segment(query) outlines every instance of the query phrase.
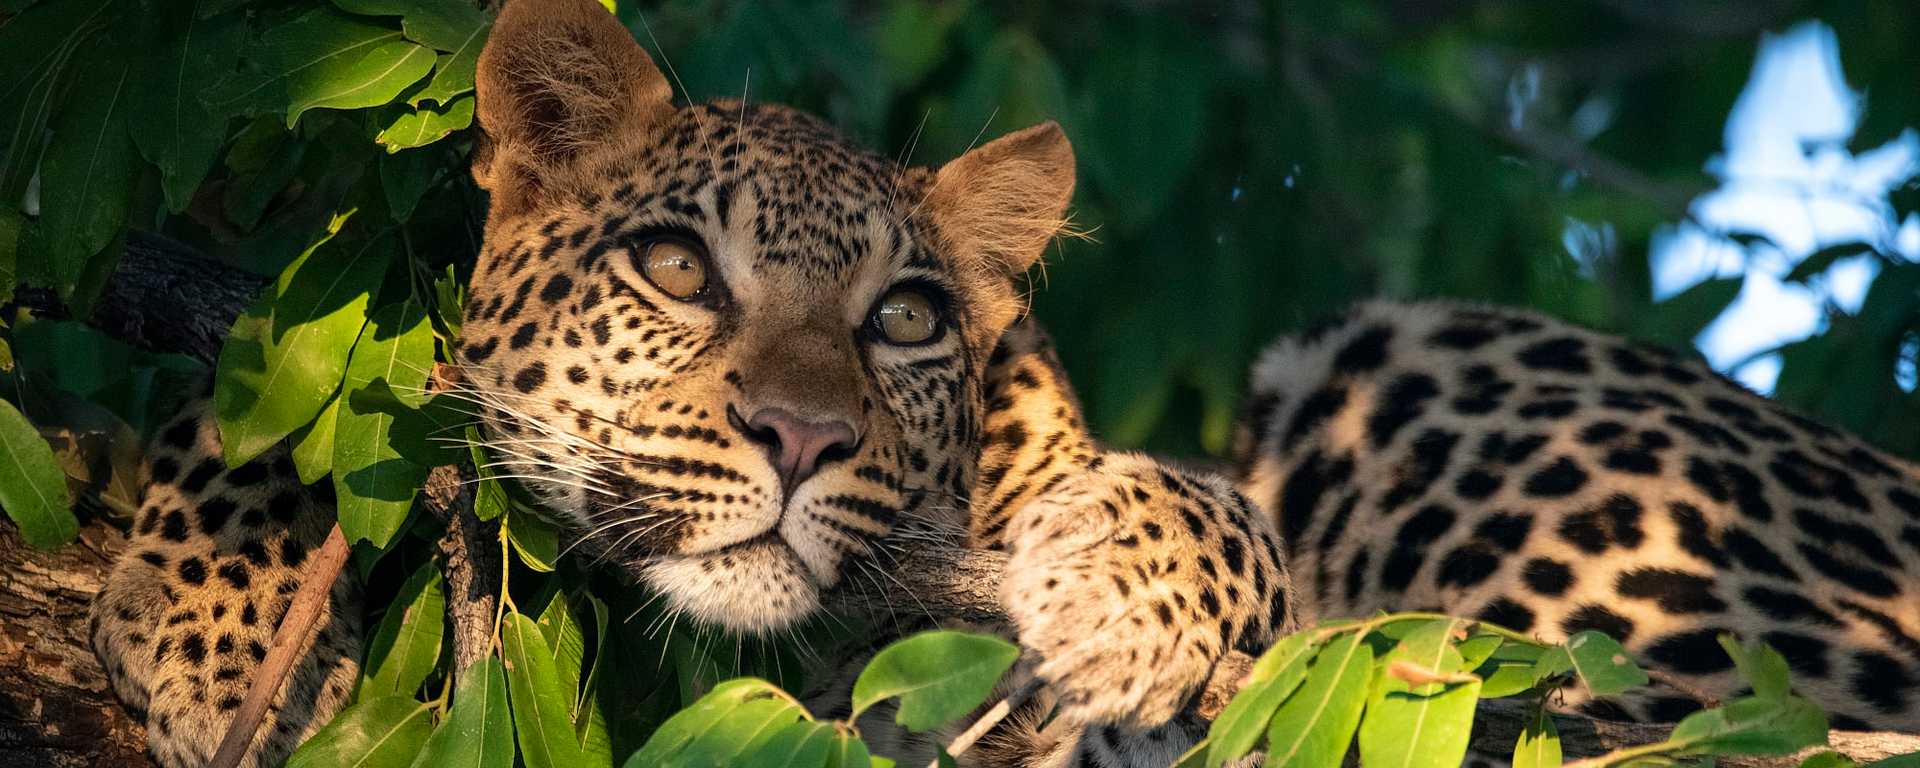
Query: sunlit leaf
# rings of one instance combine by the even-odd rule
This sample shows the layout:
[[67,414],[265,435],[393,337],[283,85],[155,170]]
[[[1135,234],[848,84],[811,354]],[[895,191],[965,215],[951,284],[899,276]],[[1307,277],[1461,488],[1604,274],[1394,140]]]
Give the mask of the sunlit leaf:
[[1225,762],[1237,759],[1251,750],[1266,731],[1267,725],[1283,701],[1296,690],[1305,678],[1308,663],[1319,648],[1312,632],[1299,632],[1284,638],[1263,654],[1249,674],[1249,680],[1221,712],[1210,728],[1208,738],[1211,744],[1204,757],[1205,768],[1215,768]]
[[472,122],[474,114],[474,98],[470,96],[459,96],[443,107],[421,107],[409,112],[404,112],[376,137],[376,141],[385,147],[388,153],[424,146],[440,140],[455,131],[467,128]]
[[369,645],[358,697],[391,695],[412,698],[439,662],[444,630],[445,602],[439,569],[436,563],[429,561],[420,567],[403,585],[376,629]]
[[1695,712],[1676,725],[1670,736],[1670,741],[1685,746],[1688,754],[1753,755],[1783,755],[1826,742],[1828,731],[1826,716],[1818,707],[1803,699],[1789,696],[1780,698],[1749,697],[1733,701],[1722,707]]
[[1341,635],[1328,643],[1312,661],[1306,679],[1275,715],[1268,729],[1267,759],[1275,764],[1305,768],[1333,768],[1341,763],[1352,741],[1367,700],[1367,681],[1371,673],[1373,653],[1358,632]]
[[408,768],[430,734],[431,707],[408,698],[387,696],[363,700],[339,712],[330,722],[296,750],[286,763],[286,768]]
[[900,698],[895,721],[913,731],[926,731],[957,719],[981,704],[1000,678],[1019,656],[1018,647],[997,638],[952,631],[931,631],[893,643],[872,658],[856,680],[852,692],[853,713],[850,720],[883,699]]
[[353,342],[364,324],[366,307],[384,269],[391,244],[387,238],[333,240],[350,214],[335,217],[324,236],[284,270],[276,284],[236,321],[219,357],[214,397],[225,455],[230,466],[240,466],[313,419],[340,386]]
[[346,405],[336,411],[333,471],[341,528],[350,542],[365,540],[384,548],[405,520],[413,499],[424,482],[427,468],[399,454],[390,441],[394,417],[382,412],[365,410],[349,395],[378,380],[403,393],[422,391],[433,362],[433,337],[422,307],[411,300],[383,308],[365,325],[355,346],[341,387],[349,396]]
[[[1481,682],[1470,676],[1458,681],[1464,661],[1453,645],[1452,634],[1459,624],[1451,620],[1437,620],[1421,624],[1382,658],[1383,673],[1378,675],[1358,737],[1361,761],[1371,768],[1457,768],[1466,753]],[[1433,678],[1433,683],[1407,677],[1409,673]]]
[[372,24],[322,6],[271,28],[243,52],[244,69],[208,89],[202,96],[216,114],[284,113],[287,126],[293,127],[305,111],[316,108],[350,109],[384,104],[431,71],[435,56],[433,49],[403,40],[400,30]]
[[573,694],[565,689],[543,635],[534,620],[517,613],[508,613],[501,630],[514,724],[521,755],[528,768],[571,768],[587,763],[574,734],[567,709]]
[[[762,727],[779,720],[779,726],[806,718],[806,713],[788,700],[778,688],[761,679],[742,678],[721,682],[710,692],[675,715],[657,729],[643,746],[625,762],[626,768],[651,768],[692,763],[688,758],[691,750],[707,757],[723,753],[729,745],[726,739],[739,735],[743,717],[748,713],[758,717],[757,724]],[[734,749],[745,746],[745,740],[731,743]],[[863,746],[860,750],[861,764],[866,762]],[[843,744],[839,749],[844,753],[851,748]]]
[[1717,638],[1720,644],[1734,662],[1742,677],[1751,687],[1755,696],[1763,698],[1784,698],[1790,694],[1790,671],[1786,660],[1777,651],[1762,643],[1742,644],[1732,634],[1722,634]]
[[65,478],[51,448],[34,427],[11,403],[0,400],[0,506],[19,527],[23,539],[36,548],[51,549],[61,546],[76,535],[79,526],[70,509],[71,502]]
[[1618,642],[1598,631],[1586,630],[1571,637],[1565,644],[1575,670],[1591,692],[1597,696],[1614,695],[1648,683],[1648,678]]
[[490,656],[475,663],[464,672],[454,693],[452,706],[446,718],[427,740],[413,764],[414,768],[512,768],[516,754],[503,665],[498,658]]
[[1558,768],[1563,760],[1561,742],[1551,715],[1542,707],[1537,707],[1532,710],[1518,738],[1512,759],[1511,768]]

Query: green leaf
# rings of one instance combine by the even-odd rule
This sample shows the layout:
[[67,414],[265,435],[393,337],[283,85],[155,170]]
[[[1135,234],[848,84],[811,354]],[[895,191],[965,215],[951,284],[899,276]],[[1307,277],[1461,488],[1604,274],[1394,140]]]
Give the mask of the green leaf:
[[385,381],[393,392],[422,392],[433,361],[433,336],[423,308],[410,300],[380,309],[364,327],[354,348],[340,389],[349,395],[346,405],[336,411],[333,462],[340,526],[350,542],[366,540],[383,549],[400,529],[426,476],[427,468],[399,454],[390,440],[394,416],[375,410],[367,410],[350,395],[377,381]]
[[1382,659],[1383,669],[1377,676],[1358,739],[1361,762],[1371,768],[1457,768],[1465,757],[1481,682],[1478,678],[1457,682],[1414,683],[1396,672],[1401,670],[1442,678],[1461,674],[1464,661],[1451,640],[1457,621],[1429,621],[1410,633]]
[[1722,707],[1697,712],[1683,719],[1672,731],[1668,741],[1683,747],[1684,754],[1745,755],[1787,755],[1808,747],[1825,743],[1828,733],[1826,717],[1820,709],[1804,699],[1789,696],[1782,698],[1749,697],[1733,701]]
[[492,26],[487,23],[474,28],[458,47],[438,58],[433,76],[427,85],[412,95],[410,102],[415,107],[430,103],[443,105],[449,103],[456,97],[470,92],[474,89],[478,58]]
[[0,506],[19,527],[24,540],[35,548],[49,550],[65,544],[77,534],[78,524],[70,508],[71,502],[65,478],[51,447],[28,420],[10,403],[0,399],[0,476]]
[[831,724],[802,720],[771,730],[742,750],[740,759],[734,764],[746,768],[785,768],[789,766],[805,766],[812,768],[823,765],[835,744],[836,730]]
[[510,542],[524,565],[540,572],[552,572],[559,555],[558,532],[555,526],[520,504],[508,504],[509,513],[504,526],[508,533]]
[[1367,681],[1372,667],[1373,652],[1358,632],[1341,635],[1330,642],[1314,659],[1300,688],[1276,713],[1268,729],[1267,755],[1272,764],[1305,768],[1334,768],[1340,765],[1352,741],[1368,697]]
[[786,697],[756,699],[744,702],[693,739],[678,755],[663,762],[662,766],[708,767],[719,768],[740,765],[744,755],[788,726],[805,720],[806,712]]
[[895,720],[912,731],[926,731],[961,717],[980,704],[1019,655],[1019,648],[998,638],[945,630],[926,632],[893,643],[874,656],[856,680],[852,692],[853,711],[847,719],[855,722],[859,714],[882,700],[898,697],[900,701]]
[[407,38],[443,51],[456,51],[472,43],[472,31],[489,23],[488,16],[478,5],[462,0],[333,0],[336,6],[350,13],[372,16],[401,16],[403,32]]
[[321,481],[333,468],[333,452],[335,429],[340,401],[337,396],[330,400],[316,419],[291,435],[292,447],[291,454],[300,480],[304,485]]
[[[74,61],[88,62],[89,56],[78,52],[113,15],[114,0],[88,0],[84,2],[49,2],[24,10],[0,25],[0,71],[10,75],[0,83],[0,198],[8,206],[18,203],[42,160],[50,119],[63,109],[65,92],[74,75],[66,70]],[[26,211],[37,216],[41,211],[29,206]]]
[[456,131],[464,129],[471,125],[474,114],[474,97],[460,96],[442,108],[422,107],[403,113],[377,135],[376,142],[386,147],[389,154],[434,143]]
[[55,289],[62,298],[72,297],[92,259],[119,236],[129,209],[138,159],[128,133],[134,87],[133,62],[123,46],[104,44],[88,49],[89,67],[77,74],[74,94],[50,127],[56,139],[47,146],[39,166],[40,217],[31,234],[28,256],[19,266],[22,281]]
[[244,20],[241,14],[226,14],[204,19],[195,14],[197,2],[176,2],[162,6],[162,15],[153,23],[160,37],[145,54],[140,87],[131,90],[131,107],[141,118],[130,122],[132,137],[141,154],[161,170],[161,185],[169,210],[177,213],[185,210],[204,177],[213,166],[226,133],[223,121],[210,114],[199,97],[199,90],[232,69],[233,59],[244,39]]
[[423,195],[436,179],[441,167],[439,153],[422,151],[382,155],[379,160],[379,170],[381,185],[391,216],[395,222],[406,223]]
[[1762,643],[1742,644],[1731,634],[1721,634],[1717,639],[1736,665],[1741,677],[1749,683],[1756,697],[1779,699],[1790,695],[1790,672],[1786,661],[1778,652]]
[[[1829,750],[1811,755],[1801,761],[1798,768],[1856,768],[1857,763],[1849,757],[1841,753]],[[1890,760],[1899,758],[1890,758]],[[1889,761],[1880,761],[1884,763]]]
[[337,714],[330,722],[296,750],[286,763],[286,768],[405,768],[411,765],[429,734],[431,710],[427,705],[402,697],[378,697],[360,701]]
[[377,287],[389,255],[387,238],[358,242],[334,238],[351,213],[335,216],[325,235],[284,270],[274,286],[236,321],[218,359],[214,399],[228,466],[241,466],[313,419],[340,386],[354,339],[360,334],[371,292]]
[[1598,631],[1586,630],[1571,637],[1565,644],[1575,670],[1594,696],[1614,695],[1647,684],[1649,679],[1617,641]]
[[[830,745],[825,764],[826,768],[868,768],[873,762],[866,744],[859,739],[847,733],[838,733]],[[636,768],[631,761],[626,768]]]
[[568,714],[571,692],[565,690],[552,655],[538,626],[532,619],[516,612],[509,613],[501,630],[514,723],[521,755],[528,768],[570,768],[585,764],[585,758],[575,737]]
[[401,31],[361,21],[325,7],[314,9],[286,23],[271,28],[244,51],[244,70],[209,88],[203,96],[215,113],[238,114],[284,113],[287,127],[293,127],[305,111],[316,108],[350,109],[383,105],[431,71],[435,56],[432,49],[401,39]]
[[1243,756],[1256,745],[1279,706],[1305,679],[1307,665],[1318,647],[1313,641],[1314,633],[1308,630],[1284,638],[1263,654],[1249,674],[1249,681],[1223,709],[1210,728],[1208,739],[1212,745],[1205,752],[1204,766],[1213,768]]
[[511,768],[514,764],[515,748],[507,695],[507,685],[501,661],[490,656],[474,664],[462,674],[448,716],[430,736],[413,764],[413,768]]
[[444,631],[445,602],[439,568],[430,560],[419,568],[401,588],[376,630],[368,647],[367,659],[358,696],[390,696],[413,697],[438,664]]
[[[740,678],[719,683],[707,694],[670,718],[655,731],[641,748],[625,762],[626,768],[650,768],[678,764],[687,750],[702,742],[713,743],[712,734],[724,724],[736,718],[742,709],[759,702],[773,702],[785,705],[797,713],[796,719],[805,717],[804,711],[787,701],[785,695],[775,686],[763,680],[751,678]],[[839,744],[836,750],[843,754],[851,754],[847,745]],[[865,749],[861,745],[859,752],[861,765],[866,764]]]
[[1510,768],[1558,768],[1562,763],[1563,758],[1561,742],[1551,715],[1542,707],[1537,707],[1531,711],[1529,719],[1518,737]]
[[1893,756],[1868,764],[1865,768],[1920,768],[1920,752]]
[[1087,174],[1117,211],[1114,220],[1128,227],[1143,227],[1170,200],[1193,165],[1207,131],[1208,101],[1216,53],[1205,50],[1186,27],[1139,15],[1109,26],[1089,65],[1102,76],[1091,79],[1081,96],[1070,132],[1077,145],[1085,146]]

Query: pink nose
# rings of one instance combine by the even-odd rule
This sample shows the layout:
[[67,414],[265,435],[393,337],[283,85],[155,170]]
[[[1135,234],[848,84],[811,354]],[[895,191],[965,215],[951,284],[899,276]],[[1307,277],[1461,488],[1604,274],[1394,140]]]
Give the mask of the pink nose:
[[783,409],[770,407],[758,410],[746,422],[746,432],[749,437],[763,446],[780,474],[783,486],[788,492],[815,474],[823,464],[850,456],[857,440],[854,430],[844,421],[815,422],[803,419]]

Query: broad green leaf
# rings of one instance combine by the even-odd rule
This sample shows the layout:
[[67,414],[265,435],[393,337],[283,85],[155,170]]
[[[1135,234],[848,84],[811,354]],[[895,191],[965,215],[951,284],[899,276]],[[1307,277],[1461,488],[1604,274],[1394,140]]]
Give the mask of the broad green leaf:
[[[1833,751],[1824,751],[1809,756],[1801,761],[1798,768],[1856,768],[1857,763],[1849,757],[1841,753]],[[1884,760],[1873,765],[1889,762]],[[1888,758],[1892,760],[1899,758]],[[1917,754],[1915,758],[1920,758]]]
[[363,329],[353,351],[340,389],[349,395],[347,403],[336,411],[333,470],[340,524],[350,543],[364,539],[383,549],[402,526],[428,469],[398,453],[390,440],[394,416],[366,409],[350,395],[377,381],[385,381],[391,389],[401,393],[422,391],[433,362],[433,336],[422,307],[411,300],[379,309]]
[[1313,642],[1314,632],[1300,632],[1282,639],[1261,656],[1250,673],[1248,683],[1236,694],[1211,725],[1208,738],[1211,745],[1205,753],[1204,766],[1213,768],[1244,755],[1255,746],[1275,712],[1286,698],[1297,689],[1305,678],[1307,665],[1319,646]]
[[610,653],[608,644],[609,610],[603,601],[589,593],[585,596],[594,611],[596,632],[595,653],[580,693],[580,705],[576,708],[575,723],[576,733],[580,738],[584,750],[593,754],[606,753],[610,759],[613,748],[612,735],[609,731],[607,713],[602,705],[601,688]]
[[698,735],[678,754],[661,763],[662,767],[681,766],[688,768],[723,768],[739,765],[744,755],[760,742],[771,738],[785,727],[806,720],[806,712],[787,698],[777,697],[746,701]]
[[35,428],[11,403],[0,400],[0,506],[19,527],[24,540],[36,549],[54,549],[71,540],[77,534],[78,524],[70,508],[71,502],[66,481],[52,449]]
[[433,75],[427,86],[412,95],[410,102],[414,107],[430,103],[444,105],[457,97],[474,90],[478,56],[492,27],[489,22],[473,28],[458,47],[438,58]]
[[[80,49],[116,14],[115,0],[87,0],[43,3],[14,15],[0,26],[0,71],[9,74],[0,84],[0,201],[9,206],[19,203],[43,156],[48,126],[55,113],[63,109],[66,86],[74,77],[68,66],[89,61]],[[27,205],[26,213],[38,216],[43,209]]]
[[1507,642],[1500,636],[1489,634],[1474,635],[1456,644],[1456,648],[1462,657],[1462,669],[1471,670],[1477,669]]
[[170,211],[184,211],[202,180],[214,164],[225,136],[224,121],[211,116],[199,97],[199,90],[232,69],[233,59],[244,41],[245,28],[242,14],[226,14],[202,19],[195,11],[199,3],[183,1],[160,5],[161,14],[152,21],[158,38],[144,56],[142,84],[130,93],[132,108],[141,118],[129,122],[133,139],[141,154],[161,170],[161,185]]
[[91,261],[122,233],[131,199],[139,159],[127,132],[132,108],[132,92],[138,84],[132,55],[122,46],[99,44],[80,51],[89,58],[84,68],[75,74],[75,88],[66,107],[54,119],[51,129],[55,138],[46,148],[39,167],[40,218],[31,231],[27,256],[19,266],[22,281],[55,289],[62,298],[73,297]]
[[389,695],[412,698],[439,662],[444,629],[445,601],[439,568],[430,560],[419,568],[401,588],[376,630],[368,647],[367,659],[358,697]]
[[287,127],[293,127],[305,111],[314,108],[350,109],[383,105],[431,71],[435,55],[432,49],[401,39],[401,31],[366,22],[328,8],[316,8],[288,22],[270,28],[243,53],[244,69],[208,89],[202,96],[216,114],[241,114],[284,113]]
[[[262,117],[253,122],[241,133],[228,157],[232,170],[221,196],[222,210],[229,221],[241,230],[252,231],[258,226],[270,205],[297,180],[311,145],[280,126],[277,118]],[[248,151],[243,164],[235,161],[243,146]]]
[[550,652],[554,658],[557,672],[565,689],[572,692],[568,704],[570,718],[574,715],[580,698],[579,692],[586,649],[583,630],[570,608],[568,595],[563,592],[554,595],[536,621]]
[[[838,733],[830,744],[825,764],[826,768],[869,768],[873,762],[867,747],[859,738],[847,733]],[[627,768],[636,768],[630,761]]]
[[1546,682],[1551,678],[1574,673],[1575,668],[1572,656],[1566,645],[1562,644],[1547,649],[1532,663],[1532,677],[1535,684]]
[[1462,673],[1463,659],[1453,645],[1452,634],[1458,622],[1450,620],[1426,622],[1408,635],[1382,659],[1383,666],[1374,683],[1374,688],[1358,737],[1361,762],[1372,768],[1455,768],[1461,764],[1467,749],[1481,681],[1470,677],[1462,682],[1406,680],[1408,673],[1445,679]]
[[898,697],[900,701],[895,720],[912,731],[926,731],[963,716],[981,703],[1019,655],[1019,649],[1008,642],[988,636],[941,630],[922,633],[891,644],[873,657],[857,678],[852,691],[853,710],[847,720],[856,721],[860,713],[882,700]]
[[1648,678],[1617,641],[1598,631],[1586,630],[1571,637],[1565,644],[1575,670],[1591,692],[1597,696],[1614,695],[1648,683]]
[[1828,733],[1826,717],[1820,709],[1804,699],[1790,696],[1781,698],[1750,697],[1736,700],[1718,708],[1695,712],[1676,725],[1669,738],[1670,742],[1683,746],[1685,754],[1748,755],[1787,755],[1808,747],[1825,743]]
[[412,765],[430,731],[431,707],[407,698],[387,696],[363,700],[343,710],[311,738],[300,746],[286,763],[286,768],[406,768]]
[[1866,768],[1920,768],[1920,752],[1903,755],[1897,755],[1867,764]]
[[586,764],[586,759],[574,735],[567,712],[572,693],[564,689],[552,655],[538,626],[533,620],[519,613],[508,613],[501,631],[515,730],[522,757],[528,768],[570,768]]
[[1519,735],[1511,763],[1511,768],[1559,768],[1563,759],[1561,741],[1551,715],[1544,707],[1537,707],[1531,711],[1529,719]]
[[337,396],[330,400],[317,418],[291,435],[292,447],[291,453],[300,481],[306,484],[318,482],[333,470],[333,452],[335,429],[340,400]]
[[434,181],[439,170],[441,157],[437,152],[421,151],[382,155],[379,160],[379,170],[381,185],[391,217],[397,222],[407,222],[421,198]]
[[489,24],[488,16],[478,5],[462,0],[333,0],[336,6],[350,13],[371,16],[402,16],[402,30],[407,38],[443,51],[455,51],[471,43],[472,30]]
[[471,125],[474,115],[474,96],[459,96],[441,108],[422,106],[412,111],[403,113],[376,136],[376,142],[386,147],[389,154],[434,143],[456,131],[464,129]]
[[504,669],[499,659],[489,656],[470,667],[462,676],[454,693],[452,706],[446,718],[427,740],[412,768],[510,768],[514,765],[515,749]]
[[1275,715],[1268,729],[1267,759],[1273,764],[1303,768],[1333,768],[1340,765],[1352,741],[1368,697],[1367,685],[1373,662],[1372,650],[1357,632],[1339,636],[1322,649],[1308,668],[1307,678]]
[[519,504],[507,504],[509,512],[505,525],[511,544],[523,563],[530,568],[542,572],[552,572],[559,553],[558,532],[553,525]]
[[391,243],[385,237],[363,242],[335,236],[352,212],[335,217],[324,236],[284,270],[274,286],[236,320],[218,360],[214,399],[226,458],[229,466],[241,466],[313,419],[340,386],[352,346],[365,321],[365,309],[385,267]]
[[1475,673],[1484,677],[1480,695],[1484,698],[1500,698],[1517,695],[1533,688],[1539,680],[1535,673],[1534,665],[1530,663],[1496,661],[1478,669]]
[[815,768],[824,764],[834,745],[836,733],[832,724],[801,720],[770,730],[743,749],[739,760],[733,764],[747,768],[785,768],[789,766],[803,766]]
[[[772,683],[752,678],[741,678],[722,682],[691,705],[674,715],[651,734],[646,743],[623,764],[628,768],[652,768],[665,765],[681,756],[684,751],[732,717],[743,707],[755,702],[784,699],[784,695]],[[866,763],[864,746],[860,750],[862,766]]]
[[1717,640],[1735,663],[1742,678],[1750,684],[1755,696],[1763,698],[1784,698],[1790,694],[1790,674],[1788,664],[1780,654],[1762,643],[1742,644],[1732,634],[1721,634]]

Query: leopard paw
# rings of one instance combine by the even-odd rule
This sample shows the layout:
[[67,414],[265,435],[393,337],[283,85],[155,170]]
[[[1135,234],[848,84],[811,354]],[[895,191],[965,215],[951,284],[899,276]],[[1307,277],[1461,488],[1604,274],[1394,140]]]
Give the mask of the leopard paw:
[[1219,478],[1177,470],[1136,454],[1108,454],[1023,506],[1011,527],[1012,555],[1002,587],[1002,597],[1036,673],[1058,697],[1062,715],[1087,723],[1141,730],[1161,726],[1190,705],[1223,653],[1237,646],[1264,646],[1285,614],[1284,584],[1274,537],[1258,512]]

